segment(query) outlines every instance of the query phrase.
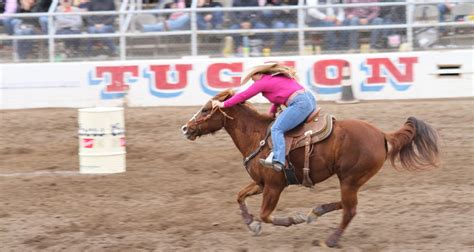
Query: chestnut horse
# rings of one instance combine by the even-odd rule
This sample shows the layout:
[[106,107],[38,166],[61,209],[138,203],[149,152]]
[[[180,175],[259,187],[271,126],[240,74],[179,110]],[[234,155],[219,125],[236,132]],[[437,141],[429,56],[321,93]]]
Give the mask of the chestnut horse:
[[[400,161],[401,167],[408,170],[421,169],[438,166],[438,136],[435,130],[423,121],[410,116],[401,129],[392,133],[385,133],[368,123],[360,120],[335,120],[332,135],[323,141],[314,145],[310,159],[310,175],[314,184],[321,182],[336,174],[340,180],[341,200],[318,206],[311,210],[307,216],[301,214],[285,217],[275,217],[271,215],[277,204],[281,193],[288,184],[283,172],[278,173],[261,165],[258,160],[266,157],[270,150],[267,145],[253,158],[247,164],[247,170],[253,181],[242,189],[238,194],[237,201],[240,207],[242,217],[250,230],[257,234],[261,231],[261,221],[280,226],[288,226],[313,221],[318,217],[332,211],[342,209],[342,221],[337,229],[322,245],[333,247],[337,245],[342,234],[356,213],[358,189],[381,169],[387,158],[391,161],[392,166],[396,167],[395,162]],[[224,128],[231,137],[236,146],[245,158],[259,148],[259,144],[265,137],[270,124],[274,118],[259,113],[248,103],[242,103],[229,108],[212,108],[210,100],[182,127],[183,134],[190,140],[194,140],[198,137],[215,132]],[[299,148],[289,153],[289,158],[296,168],[295,172],[298,180],[302,181],[302,169],[304,161],[304,148]],[[247,197],[263,193],[259,220],[249,213],[245,201]],[[212,99],[224,101],[233,95],[233,91],[227,90],[217,95]]]

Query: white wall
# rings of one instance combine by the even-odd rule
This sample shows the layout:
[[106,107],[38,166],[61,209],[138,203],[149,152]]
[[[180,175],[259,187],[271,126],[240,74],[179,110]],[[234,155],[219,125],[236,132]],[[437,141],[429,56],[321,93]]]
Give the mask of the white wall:
[[[474,96],[473,69],[474,50],[454,50],[456,51],[370,54],[336,55],[321,55],[269,58],[252,58],[188,59],[112,62],[74,63],[0,64],[0,109],[52,107],[84,107],[121,105],[126,101],[129,106],[163,106],[201,105],[218,92],[228,88],[241,90],[246,87],[239,86],[241,72],[245,69],[268,60],[284,61],[297,68],[300,78],[300,83],[313,92],[319,100],[336,100],[340,98],[342,87],[341,68],[346,62],[350,65],[352,89],[356,98],[363,100],[468,97]],[[460,76],[450,77],[439,77],[438,65],[459,65],[460,69],[447,71],[459,72]],[[266,101],[260,97],[253,101]]]

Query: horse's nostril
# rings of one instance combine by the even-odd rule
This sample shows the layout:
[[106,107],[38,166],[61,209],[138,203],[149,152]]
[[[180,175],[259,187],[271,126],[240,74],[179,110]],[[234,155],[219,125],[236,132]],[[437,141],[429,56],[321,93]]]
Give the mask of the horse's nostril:
[[182,133],[186,133],[187,131],[187,127],[188,126],[184,125],[181,127]]

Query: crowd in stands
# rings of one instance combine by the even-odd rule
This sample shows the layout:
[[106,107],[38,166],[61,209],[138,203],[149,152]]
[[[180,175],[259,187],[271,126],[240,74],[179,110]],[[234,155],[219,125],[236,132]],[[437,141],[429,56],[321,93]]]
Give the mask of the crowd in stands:
[[[67,34],[81,34],[85,29],[89,34],[100,33],[115,33],[114,25],[116,17],[113,15],[90,15],[85,18],[79,15],[69,15],[54,15],[54,33],[62,35]],[[22,36],[23,35],[35,35],[48,34],[49,20],[48,16],[32,17],[10,17],[2,15],[0,19],[6,33],[10,35]],[[59,0],[58,6],[53,6],[56,13],[77,13],[91,11],[116,11],[115,0]],[[3,6],[0,7],[3,13],[11,14],[16,13],[44,13],[48,12],[52,4],[52,0],[6,0]],[[17,46],[17,54],[20,59],[26,59],[31,53],[34,48],[33,44],[33,40],[19,40],[15,42]],[[112,39],[107,38],[96,40],[88,39],[87,46],[86,55],[90,55],[93,43],[100,41],[104,43],[108,48],[108,54],[112,56],[117,55],[116,45]],[[65,39],[65,47],[72,49],[71,52],[78,52],[81,40],[75,39]]]
[[[198,30],[243,29],[274,29],[297,28],[297,9],[267,10],[257,10],[264,6],[298,6],[298,0],[232,0],[231,7],[254,7],[253,11],[238,11],[224,12],[220,10],[213,10],[198,12],[196,23]],[[389,2],[406,2],[402,0],[305,0],[305,5],[313,7],[307,9],[305,17],[305,25],[309,27],[327,27],[396,24],[406,23],[405,6],[391,6],[341,7],[336,5],[341,4]],[[59,6],[51,6],[53,0],[5,0],[0,2],[0,12],[5,14],[22,13],[45,13],[52,7],[57,13],[75,13],[101,11],[115,11],[117,7],[114,0],[59,0]],[[99,34],[115,33],[117,15],[56,15],[54,19],[54,34],[78,34],[82,33]],[[169,12],[155,23],[137,24],[138,30],[144,32],[177,31],[190,29],[191,14],[187,9],[192,5],[192,0],[159,0],[155,9],[171,9],[176,11]],[[233,45],[236,52],[241,52],[252,41],[263,47],[270,47],[272,52],[282,51],[286,43],[292,36],[296,38],[297,32],[276,32],[274,33],[232,33]],[[25,35],[48,34],[48,16],[30,17],[11,17],[1,14],[0,23],[5,34],[21,36]],[[360,30],[322,31],[324,50],[358,50]],[[400,41],[400,36],[405,30],[383,29],[372,29],[368,31],[370,48],[375,50],[386,48],[390,42],[389,38],[395,36],[392,42]],[[102,43],[107,49],[108,56],[117,56],[116,42],[110,38],[100,39],[88,39],[85,45],[85,55],[91,55],[95,43]],[[439,11],[439,21],[443,22],[456,3],[425,0],[419,2],[436,5]],[[33,49],[32,40],[17,40],[17,54],[20,59],[26,59]],[[198,0],[197,8],[218,8],[223,6],[221,2],[213,0]],[[65,46],[75,53],[79,50],[81,39],[64,39]],[[332,7],[322,7],[328,4]],[[468,2],[462,0],[457,3]]]

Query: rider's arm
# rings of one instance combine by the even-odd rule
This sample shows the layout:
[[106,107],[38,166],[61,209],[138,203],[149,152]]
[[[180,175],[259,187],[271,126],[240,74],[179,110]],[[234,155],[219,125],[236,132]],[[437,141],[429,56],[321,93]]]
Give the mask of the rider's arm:
[[245,101],[251,98],[261,92],[263,87],[260,81],[256,81],[247,89],[233,96],[229,99],[225,101],[224,102],[224,108],[230,107]]

